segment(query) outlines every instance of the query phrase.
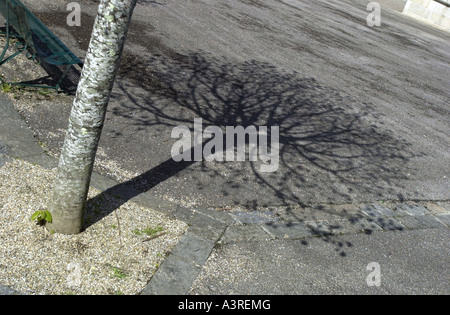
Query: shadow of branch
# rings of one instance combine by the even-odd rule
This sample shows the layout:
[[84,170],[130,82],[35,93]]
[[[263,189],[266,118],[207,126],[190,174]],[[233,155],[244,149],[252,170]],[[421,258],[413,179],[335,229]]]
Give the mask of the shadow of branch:
[[[311,204],[320,198],[325,202],[352,201],[355,194],[380,198],[387,194],[395,194],[402,181],[407,179],[405,174],[415,171],[408,168],[408,161],[416,156],[410,149],[411,145],[383,128],[381,118],[370,104],[360,102],[331,88],[322,85],[313,78],[300,77],[298,73],[283,71],[269,64],[253,60],[237,64],[199,53],[195,53],[174,59],[155,56],[144,58],[128,54],[124,58],[117,83],[116,101],[121,105],[111,109],[111,114],[132,129],[146,132],[157,128],[166,139],[173,128],[182,125],[193,129],[194,118],[202,118],[205,127],[217,126],[224,130],[228,126],[278,126],[280,130],[280,166],[278,172],[267,174],[259,172],[258,162],[232,163],[174,162],[170,155],[170,147],[175,140],[164,145],[167,150],[165,161],[139,176],[119,185],[133,187],[138,192],[150,191],[173,178],[186,178],[187,195],[192,189],[207,195],[211,189],[219,189],[224,200],[214,200],[216,206],[230,204],[254,210],[271,205],[289,206]],[[161,145],[161,138],[147,139],[146,146]]]

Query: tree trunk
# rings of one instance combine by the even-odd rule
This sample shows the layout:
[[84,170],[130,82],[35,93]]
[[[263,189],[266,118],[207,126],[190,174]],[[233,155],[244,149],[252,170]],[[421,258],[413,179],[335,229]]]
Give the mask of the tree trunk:
[[110,97],[124,46],[131,17],[136,4],[136,0],[101,0],[88,51],[70,117],[68,129],[59,162],[58,170],[54,185],[50,208],[52,216],[52,223],[47,223],[47,228],[61,234],[77,234],[82,231],[84,218],[85,208],[93,167]]

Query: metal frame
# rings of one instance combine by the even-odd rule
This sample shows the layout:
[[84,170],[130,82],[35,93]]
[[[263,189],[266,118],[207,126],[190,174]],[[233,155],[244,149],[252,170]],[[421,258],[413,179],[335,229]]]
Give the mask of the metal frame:
[[[19,2],[12,2],[8,0],[3,0],[6,6],[7,15],[6,18],[6,33],[0,32],[6,35],[6,44],[0,56],[0,66],[11,60],[25,51],[27,59],[34,61],[38,64],[40,64],[39,58],[34,47],[27,42],[27,39],[22,38],[16,31],[14,35],[12,32],[13,27],[10,24],[10,14],[12,7],[16,3],[24,9],[25,13],[25,19],[28,19],[29,16],[34,17],[30,11],[25,6]],[[62,64],[60,65],[52,65],[61,67],[66,66],[62,71],[62,75],[55,86],[28,83],[24,82],[6,82],[4,79],[0,77],[0,81],[5,84],[37,88],[60,90],[61,85],[63,81],[67,76],[71,67],[76,64],[68,64],[66,65]],[[7,52],[10,46],[11,38],[15,38],[19,41],[15,43],[16,48],[18,51],[5,58]],[[43,30],[54,36],[48,29],[46,26],[40,23]],[[19,17],[16,14],[16,16],[19,21]],[[33,31],[29,30],[27,31],[31,32]],[[54,40],[58,41],[60,40],[56,39]],[[32,50],[32,53],[29,51]]]
[[[7,3],[7,7],[6,28],[6,44],[2,53],[0,56],[0,66],[12,59],[23,52],[28,49],[28,44],[23,42],[18,42],[15,44],[18,51],[10,56],[8,58],[4,59],[7,51],[9,49],[10,43],[11,34],[10,29],[10,25],[9,21],[10,19],[9,15],[10,11],[9,7],[9,3]],[[17,36],[12,36],[15,38],[20,38]]]
[[450,0],[433,0],[445,6],[450,7]]

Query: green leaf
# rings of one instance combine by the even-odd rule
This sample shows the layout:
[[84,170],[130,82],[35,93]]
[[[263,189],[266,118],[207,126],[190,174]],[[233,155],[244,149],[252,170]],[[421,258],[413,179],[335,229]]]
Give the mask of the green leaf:
[[41,211],[36,211],[31,217],[31,221],[33,221],[37,219],[41,214]]
[[52,223],[52,217],[51,213],[47,210],[45,212],[46,216],[45,220],[49,223]]
[[39,222],[45,221],[49,223],[52,223],[52,217],[51,213],[47,210],[45,211],[36,211],[31,217],[31,221],[37,220]]

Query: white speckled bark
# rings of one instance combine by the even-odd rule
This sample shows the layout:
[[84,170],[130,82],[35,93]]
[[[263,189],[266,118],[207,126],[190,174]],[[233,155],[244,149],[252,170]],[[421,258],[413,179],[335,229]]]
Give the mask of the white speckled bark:
[[120,61],[131,17],[136,4],[136,0],[102,0],[100,4],[81,78],[70,117],[69,124],[63,149],[60,158],[57,177],[55,181],[50,211],[53,217],[53,223],[47,225],[49,229],[61,234],[76,234],[82,231],[85,207],[95,157],[105,118],[107,107]]

